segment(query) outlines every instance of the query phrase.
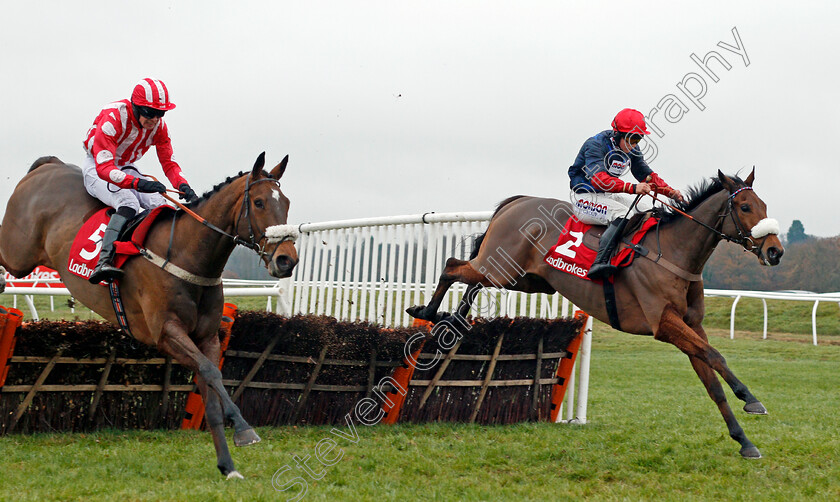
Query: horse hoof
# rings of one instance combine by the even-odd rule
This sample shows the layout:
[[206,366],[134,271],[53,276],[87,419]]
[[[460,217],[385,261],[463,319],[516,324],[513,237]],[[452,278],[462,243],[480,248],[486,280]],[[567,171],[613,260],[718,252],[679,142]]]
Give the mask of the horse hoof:
[[758,459],[763,457],[760,452],[754,445],[749,447],[741,448],[740,453],[743,458],[754,459]]
[[423,314],[423,310],[425,309],[425,305],[416,305],[406,309],[406,313],[415,318],[423,320],[427,320]]
[[454,321],[456,319],[454,315],[448,312],[437,312],[434,317],[434,321],[432,321],[436,324],[445,321],[450,320],[450,319]]
[[238,432],[234,434],[234,442],[235,446],[239,447],[246,446],[259,442],[261,439],[256,433],[253,428],[250,428],[245,430]]
[[234,470],[227,474],[226,478],[227,480],[236,479],[244,479],[244,478],[238,471]]
[[750,414],[764,415],[768,414],[767,409],[758,401],[746,404],[744,407],[744,411]]

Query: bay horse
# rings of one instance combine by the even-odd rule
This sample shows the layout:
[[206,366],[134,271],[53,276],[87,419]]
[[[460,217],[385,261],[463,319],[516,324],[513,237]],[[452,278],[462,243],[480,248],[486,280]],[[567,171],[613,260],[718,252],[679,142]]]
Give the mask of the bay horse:
[[[289,200],[280,189],[280,180],[287,166],[288,155],[268,173],[263,170],[266,156],[262,153],[251,170],[228,179],[188,206],[204,223],[179,210],[173,218],[161,218],[154,222],[147,235],[145,247],[159,256],[166,256],[177,272],[187,272],[178,277],[143,257],[131,258],[123,267],[125,273],[119,284],[130,331],[137,340],[157,348],[194,372],[205,404],[207,421],[213,438],[219,471],[229,479],[243,477],[235,469],[224,434],[225,420],[234,422],[234,445],[243,446],[259,442],[260,438],[245,420],[223,386],[219,363],[220,355],[219,332],[224,300],[221,276],[226,263],[236,244],[241,243],[257,251],[273,277],[289,277],[298,260],[294,242],[295,233],[287,223]],[[84,278],[68,272],[68,258],[74,238],[85,220],[105,206],[86,192],[80,169],[53,157],[42,157],[35,162],[16,187],[9,200],[0,230],[0,264],[16,277],[24,277],[40,264],[56,270],[73,297],[110,322],[117,323],[107,287],[91,284]]]
[[[756,255],[762,264],[777,265],[785,251],[778,237],[778,223],[768,218],[765,204],[752,189],[755,169],[745,180],[721,173],[689,191],[686,203],[677,203],[677,211],[668,211],[660,221],[659,228],[650,230],[640,243],[671,265],[670,270],[650,259],[637,258],[629,267],[620,269],[613,280],[620,330],[629,334],[651,335],[657,340],[673,344],[687,355],[695,371],[722,415],[731,437],[741,445],[740,454],[747,458],[761,458],[760,452],[747,437],[735,418],[715,373],[719,373],[739,399],[745,402],[744,410],[751,414],[767,414],[766,409],[728,367],[723,356],[710,345],[702,324],[704,313],[704,289],[700,273],[720,240],[733,241]],[[559,293],[597,319],[610,324],[603,283],[590,281],[555,269],[543,261],[547,251],[555,244],[568,218],[572,215],[571,204],[554,199],[514,196],[500,203],[492,217],[486,232],[476,240],[469,261],[449,258],[429,304],[410,307],[407,312],[416,318],[455,325],[454,320],[463,321],[481,287],[489,286],[530,293]],[[468,287],[454,316],[437,311],[446,292],[455,281],[466,283]]]

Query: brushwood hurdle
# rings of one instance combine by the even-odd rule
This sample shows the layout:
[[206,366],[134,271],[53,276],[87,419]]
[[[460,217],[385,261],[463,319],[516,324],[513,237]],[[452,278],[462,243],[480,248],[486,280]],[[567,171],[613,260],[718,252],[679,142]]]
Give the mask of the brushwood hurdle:
[[[412,305],[425,304],[432,295],[447,258],[468,259],[476,238],[485,231],[492,215],[490,211],[479,212],[431,213],[301,224],[297,246],[300,260],[291,279],[282,281],[277,313],[327,315],[343,321],[365,321],[391,328],[412,326],[413,319],[404,311]],[[543,319],[571,317],[575,307],[561,295],[531,294],[484,287],[469,313],[486,319],[524,317]],[[581,346],[579,365],[575,365],[564,404],[566,412],[557,416],[557,421],[586,422],[586,396],[588,392],[591,339],[591,318]],[[467,289],[464,284],[453,284],[443,299],[440,310],[453,312]]]
[[[446,421],[505,425],[525,421],[558,421],[560,403],[570,381],[570,373],[586,324],[586,315],[581,313],[573,319],[498,318],[493,320],[475,319],[467,332],[452,346],[443,342],[448,337],[431,335],[429,325],[388,328],[365,322],[339,321],[332,317],[309,315],[287,317],[267,312],[251,311],[237,312],[236,306],[227,303],[220,333],[222,382],[251,425],[342,424],[352,419],[367,425],[382,423]],[[23,323],[21,311],[0,308],[0,434],[92,430],[104,428],[133,429],[201,429],[205,410],[194,385],[194,374],[154,348],[139,343],[110,323],[99,321],[42,321]]]

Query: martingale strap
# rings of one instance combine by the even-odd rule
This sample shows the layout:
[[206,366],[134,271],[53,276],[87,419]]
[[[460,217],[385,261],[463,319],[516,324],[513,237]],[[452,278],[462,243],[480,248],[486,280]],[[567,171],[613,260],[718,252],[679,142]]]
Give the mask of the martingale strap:
[[217,286],[222,283],[221,277],[211,278],[200,276],[189,272],[165,259],[144,247],[139,249],[140,254],[152,263],[180,279],[195,285],[205,287]]
[[666,259],[659,253],[656,258],[652,258],[648,249],[644,246],[640,244],[635,244],[626,239],[622,239],[622,242],[635,251],[638,255],[651,261],[659,265],[675,275],[689,282],[698,282],[702,280],[702,275],[699,274],[695,274],[683,269]]
[[119,287],[116,280],[109,282],[109,293],[119,326],[124,332],[130,336],[133,336],[129,328],[127,319],[121,297]]

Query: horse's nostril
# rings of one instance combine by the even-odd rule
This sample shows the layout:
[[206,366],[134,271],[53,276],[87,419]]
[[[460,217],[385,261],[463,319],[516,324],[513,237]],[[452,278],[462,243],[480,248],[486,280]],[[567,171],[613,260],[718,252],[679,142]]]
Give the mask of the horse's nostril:
[[778,262],[778,261],[782,256],[785,252],[783,250],[775,247],[770,247],[767,252],[768,258],[772,261]]
[[278,269],[285,271],[289,270],[294,267],[295,261],[291,257],[287,256],[278,256],[275,261],[275,263]]

